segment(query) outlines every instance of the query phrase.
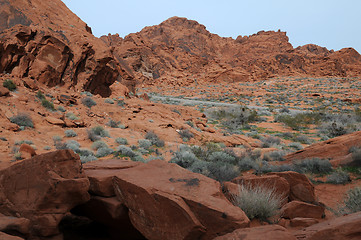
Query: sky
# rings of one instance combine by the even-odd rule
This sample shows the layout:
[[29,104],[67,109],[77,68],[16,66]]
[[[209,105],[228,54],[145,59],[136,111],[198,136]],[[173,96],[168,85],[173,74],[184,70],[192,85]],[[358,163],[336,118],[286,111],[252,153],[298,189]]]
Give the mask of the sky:
[[173,16],[184,17],[198,22],[206,26],[207,30],[222,37],[230,37],[235,38],[240,35],[251,35],[262,30],[286,31],[291,44],[295,47],[311,43],[336,50],[347,47],[353,47],[361,54],[361,0],[241,0],[147,0],[119,0],[62,0],[68,7],[92,28],[93,34],[98,37],[104,35],[117,33],[122,37],[139,31],[146,26],[156,25]]

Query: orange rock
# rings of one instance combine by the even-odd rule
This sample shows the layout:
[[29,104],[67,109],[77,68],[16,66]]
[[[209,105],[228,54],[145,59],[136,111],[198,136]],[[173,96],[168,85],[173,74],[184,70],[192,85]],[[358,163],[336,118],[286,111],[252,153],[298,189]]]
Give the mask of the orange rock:
[[314,218],[309,218],[297,217],[290,220],[290,226],[293,227],[307,227],[315,224],[319,222],[320,221]]
[[64,125],[64,121],[60,119],[53,117],[49,116],[44,119],[49,123],[53,125],[63,126]]
[[2,86],[0,86],[0,97],[7,96],[11,95],[10,94],[10,91],[6,88]]
[[[155,160],[145,164],[141,164],[135,167],[122,169],[118,172],[113,179],[114,188],[118,199],[129,208],[129,215],[133,224],[146,238],[153,239],[185,239],[189,238],[200,239],[211,239],[217,236],[249,225],[249,220],[241,209],[232,205],[223,195],[220,190],[220,183],[215,181],[200,174],[195,174],[184,169],[175,164],[171,164],[160,160]],[[150,227],[148,222],[152,222]]]
[[291,219],[298,218],[313,218],[320,219],[324,217],[325,212],[325,207],[320,205],[315,205],[299,201],[291,201],[282,207],[281,212],[282,210],[282,217]]
[[357,212],[349,215],[339,217],[316,224],[299,231],[294,234],[298,239],[313,240],[325,239],[330,240],[340,240],[338,239],[347,240],[355,240],[360,239],[361,233],[361,227],[360,229],[361,221],[361,212]]
[[267,175],[276,175],[286,179],[290,186],[290,193],[289,198],[292,202],[292,200],[297,200],[312,203],[316,203],[317,201],[315,194],[314,187],[313,185],[305,175],[295,172],[290,171],[286,172],[282,172],[270,173]]
[[33,156],[37,155],[34,149],[29,145],[24,143],[22,144],[21,145],[19,151],[21,154],[22,158],[26,159],[29,158],[33,157]]
[[18,162],[5,169],[0,170],[0,198],[3,202],[0,206],[0,212],[8,216],[28,218],[31,226],[31,235],[40,237],[53,236],[59,233],[58,225],[62,218],[67,213],[74,207],[89,200],[89,196],[88,192],[89,186],[89,182],[82,170],[80,159],[72,150],[61,150],[57,151],[35,156],[33,158]]
[[234,240],[238,239],[247,240],[257,240],[261,239],[274,240],[296,240],[296,237],[294,236],[283,227],[278,225],[269,225],[265,226],[262,226],[250,228],[246,228],[235,230],[234,232],[221,236],[214,238],[214,240]]

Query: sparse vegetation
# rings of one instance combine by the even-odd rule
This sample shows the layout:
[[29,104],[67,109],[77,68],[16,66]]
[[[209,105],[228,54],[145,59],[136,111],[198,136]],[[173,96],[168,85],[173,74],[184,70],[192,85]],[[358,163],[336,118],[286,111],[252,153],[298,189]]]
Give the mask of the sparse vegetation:
[[65,130],[65,132],[64,133],[66,137],[76,137],[77,135],[77,134],[74,130],[70,129],[69,130]]
[[19,114],[10,118],[10,120],[11,122],[16,124],[20,126],[33,128],[34,126],[33,122],[30,116],[26,114],[22,113]]
[[239,194],[234,196],[233,197],[233,204],[241,208],[245,213],[249,219],[259,218],[260,220],[267,221],[267,219],[277,214],[281,206],[283,200],[280,196],[275,193],[275,189],[271,189],[261,186],[252,186],[239,185]]
[[347,193],[344,200],[344,206],[340,208],[339,212],[342,214],[348,214],[357,212],[361,211],[361,187],[355,187],[351,189],[350,189]]
[[182,129],[178,131],[178,132],[180,136],[184,141],[188,141],[190,139],[194,137],[194,134],[192,133],[187,129]]
[[17,88],[15,83],[10,79],[6,79],[3,83],[3,87],[7,88],[9,91],[15,91]]
[[128,145],[128,143],[127,139],[119,137],[120,138],[116,138],[115,141],[117,144],[124,145]]
[[86,97],[81,100],[82,104],[89,108],[92,108],[90,107],[94,106],[98,104],[90,97]]
[[94,127],[89,130],[87,130],[88,137],[90,140],[94,142],[101,139],[103,137],[110,137],[109,132],[104,129],[104,128],[100,126],[95,126],[97,127]]
[[111,119],[107,122],[107,124],[106,125],[112,128],[122,128],[120,127],[121,123],[120,121],[115,121]]
[[41,100],[41,102],[42,106],[52,111],[55,111],[55,108],[53,103],[44,98],[44,99]]
[[333,172],[327,177],[327,181],[328,183],[337,184],[345,184],[351,181],[350,175],[346,172],[340,169],[337,169],[337,170]]
[[146,136],[145,134],[145,139],[147,139],[151,141],[152,145],[155,145],[157,147],[163,147],[165,145],[164,141],[159,138],[154,132],[150,131],[151,132],[147,132]]

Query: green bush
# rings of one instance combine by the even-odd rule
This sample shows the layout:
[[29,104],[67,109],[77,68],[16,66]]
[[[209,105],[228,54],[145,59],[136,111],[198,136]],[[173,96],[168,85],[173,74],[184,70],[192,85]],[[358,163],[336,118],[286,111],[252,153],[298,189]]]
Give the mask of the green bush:
[[233,204],[241,208],[245,213],[249,219],[259,218],[259,219],[264,221],[278,213],[282,203],[283,199],[279,195],[275,193],[275,189],[271,189],[261,186],[249,186],[239,185],[239,194],[233,196]]
[[58,110],[61,112],[66,112],[66,109],[62,106],[58,106],[57,109]]
[[11,117],[10,120],[11,122],[16,124],[20,126],[33,128],[34,126],[33,122],[30,116],[26,114],[18,114],[18,115]]
[[71,120],[78,120],[79,119],[78,116],[77,116],[72,112],[68,112],[67,114],[66,112],[66,117]]
[[239,169],[234,165],[224,162],[211,162],[208,164],[208,168],[207,168],[209,173],[207,176],[220,182],[229,181],[239,176]]
[[41,100],[41,102],[42,106],[50,110],[55,111],[55,108],[53,103],[44,98],[44,99]]
[[82,104],[89,108],[92,108],[90,107],[94,106],[98,104],[90,97],[86,97],[81,100]]
[[231,164],[236,164],[236,158],[233,156],[223,151],[217,151],[219,152],[214,152],[209,155],[208,160],[208,161],[213,162],[223,162]]
[[262,148],[268,148],[276,146],[280,144],[281,140],[279,138],[271,136],[266,137],[261,139],[262,143]]
[[120,128],[120,126],[121,122],[119,121],[115,121],[111,119],[107,122],[107,124],[106,125],[112,128]]
[[263,159],[266,161],[283,161],[286,159],[282,158],[286,155],[286,152],[281,150],[279,151],[274,151],[265,153]]
[[275,121],[284,123],[285,124],[290,127],[294,130],[299,130],[306,127],[311,124],[317,124],[322,119],[322,115],[319,113],[308,112],[306,113],[298,113],[293,115],[291,114],[280,114],[275,117]]
[[3,86],[9,90],[10,91],[15,91],[17,89],[16,85],[12,80],[8,79],[7,79],[3,82]]
[[114,101],[111,99],[107,98],[103,101],[106,103],[110,104],[114,104]]
[[115,155],[118,156],[124,156],[132,158],[136,156],[137,154],[130,148],[126,146],[122,145],[120,145],[116,150]]
[[36,97],[40,100],[46,99],[46,98],[42,91],[39,90],[36,95]]

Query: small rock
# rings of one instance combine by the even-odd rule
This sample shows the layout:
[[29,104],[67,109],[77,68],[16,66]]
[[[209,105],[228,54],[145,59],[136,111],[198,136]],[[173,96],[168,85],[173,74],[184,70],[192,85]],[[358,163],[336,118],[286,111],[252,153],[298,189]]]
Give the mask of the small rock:
[[282,207],[281,212],[283,213],[282,217],[292,219],[301,217],[302,218],[313,218],[320,219],[324,217],[324,214],[325,208],[322,206],[315,205],[299,201],[293,201],[288,203]]
[[307,227],[313,225],[319,222],[320,221],[314,218],[305,218],[297,217],[290,220],[290,226],[293,227]]

